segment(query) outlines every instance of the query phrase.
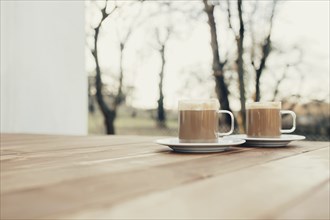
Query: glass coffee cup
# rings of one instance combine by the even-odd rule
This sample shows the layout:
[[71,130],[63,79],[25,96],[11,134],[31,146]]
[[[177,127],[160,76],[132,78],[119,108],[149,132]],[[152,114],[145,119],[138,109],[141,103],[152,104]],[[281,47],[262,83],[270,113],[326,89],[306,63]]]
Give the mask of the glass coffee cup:
[[[296,115],[293,111],[285,110],[281,110],[282,106],[281,107],[281,102],[254,102],[250,103],[246,103],[246,132],[248,137],[259,138],[276,138],[280,137],[282,133],[291,133],[295,130],[296,126]],[[290,114],[293,120],[293,124],[291,129],[282,129],[282,120],[281,116],[284,114]]]
[[[219,110],[220,105],[217,99],[196,99],[192,100],[181,100],[178,105],[179,115],[178,122],[179,120],[179,141],[182,143],[217,143],[219,136],[229,135],[233,132],[234,128],[234,118],[233,114],[229,111],[225,110]],[[218,129],[219,125],[219,114],[223,113],[230,115],[231,121],[231,127],[229,132],[219,133]]]

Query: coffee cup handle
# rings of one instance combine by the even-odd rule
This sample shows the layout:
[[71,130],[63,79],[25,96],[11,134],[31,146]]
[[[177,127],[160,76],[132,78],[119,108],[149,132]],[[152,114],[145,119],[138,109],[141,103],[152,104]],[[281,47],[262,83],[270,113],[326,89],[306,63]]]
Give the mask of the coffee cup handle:
[[229,132],[222,133],[218,132],[218,135],[221,136],[229,135],[233,133],[234,129],[234,118],[233,114],[229,111],[225,110],[218,110],[218,114],[225,113],[225,114],[229,114],[231,119],[231,128]]
[[293,120],[293,124],[291,129],[281,129],[281,133],[292,133],[296,128],[296,115],[293,111],[287,110],[282,110],[280,111],[281,115],[288,114],[290,114],[292,116]]

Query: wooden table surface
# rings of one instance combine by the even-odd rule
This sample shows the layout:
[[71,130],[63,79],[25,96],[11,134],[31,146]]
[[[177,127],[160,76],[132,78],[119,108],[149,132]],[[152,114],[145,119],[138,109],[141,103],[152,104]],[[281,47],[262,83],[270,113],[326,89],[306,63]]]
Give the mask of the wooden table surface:
[[39,218],[56,219],[172,219],[329,219],[329,142],[294,142],[284,148],[247,148],[233,147],[226,152],[207,154],[186,154],[176,153],[166,147],[152,143],[158,137],[128,136],[60,136],[16,134],[1,134],[1,219],[35,219]]

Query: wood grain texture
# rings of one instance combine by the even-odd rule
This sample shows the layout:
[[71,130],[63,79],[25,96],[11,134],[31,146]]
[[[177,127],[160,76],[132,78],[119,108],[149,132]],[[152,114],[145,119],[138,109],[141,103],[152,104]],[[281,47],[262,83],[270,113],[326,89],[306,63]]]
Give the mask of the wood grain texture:
[[289,206],[287,210],[283,210],[283,212],[278,213],[277,212],[278,216],[274,216],[274,219],[307,219],[305,220],[314,219],[330,219],[330,189],[329,179],[319,186],[318,186],[307,195],[292,204],[292,206]]
[[[1,219],[12,219],[61,218],[65,219],[126,218],[212,218],[246,216],[254,218],[269,218],[294,217],[300,208],[306,208],[310,202],[320,199],[326,203],[326,197],[316,196],[316,199],[309,201],[309,197],[323,188],[329,179],[329,166],[325,168],[324,164],[329,165],[329,142],[295,142],[284,148],[243,148],[235,147],[224,153],[202,154],[183,154],[175,153],[166,147],[154,144],[157,137],[125,136],[78,136],[7,134],[1,134]],[[320,215],[312,214],[319,208],[315,207],[305,215],[326,217],[328,211],[323,207],[319,207]],[[239,211],[236,205],[240,205]],[[265,184],[260,184],[262,180]]]
[[[202,181],[198,181],[183,185],[171,190],[168,190],[139,197],[121,204],[112,207],[111,212],[107,212],[105,208],[99,210],[92,213],[83,212],[73,216],[75,218],[88,218],[92,216],[96,216],[103,219],[129,219],[133,218],[146,219],[154,219],[161,215],[164,219],[273,219],[274,215],[280,213],[287,208],[302,199],[313,195],[313,190],[329,180],[329,170],[328,165],[329,153],[329,149],[319,150],[296,156],[273,161],[222,175]],[[304,212],[313,213],[313,212],[326,213],[329,207],[329,203],[322,206],[304,210]],[[323,216],[324,219],[329,216]],[[311,217],[311,215],[305,215]]]

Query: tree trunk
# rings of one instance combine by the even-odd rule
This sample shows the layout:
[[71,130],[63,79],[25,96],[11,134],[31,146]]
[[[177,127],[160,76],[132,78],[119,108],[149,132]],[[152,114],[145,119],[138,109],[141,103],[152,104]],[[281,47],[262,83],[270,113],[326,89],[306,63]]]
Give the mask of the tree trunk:
[[[224,98],[227,97],[229,93],[227,87],[224,80],[223,74],[214,74],[216,85],[216,92],[220,103],[221,109],[227,110],[231,111],[229,106],[229,102],[228,98]],[[229,115],[225,114],[224,120],[226,125],[230,125],[231,121]]]
[[124,43],[120,43],[120,66],[119,81],[119,85],[116,97],[115,98],[115,104],[116,106],[120,104],[124,101],[124,96],[122,86],[123,88],[123,55],[125,47],[125,45]]
[[[208,23],[210,28],[211,40],[211,44],[213,59],[213,64],[212,66],[214,78],[215,78],[216,86],[215,90],[222,109],[231,111],[229,103],[228,95],[229,95],[227,84],[225,83],[224,74],[224,69],[225,62],[222,63],[220,59],[219,47],[218,43],[217,34],[217,30],[214,15],[214,5],[212,5],[208,4],[207,0],[203,0],[204,6],[204,10],[206,13],[208,17]],[[230,126],[230,119],[229,115],[225,114],[225,123]]]
[[92,83],[88,82],[88,107],[89,113],[93,113],[92,114],[95,112],[94,97],[91,92],[91,84]]
[[116,111],[110,111],[108,112],[107,113],[107,114],[105,118],[106,132],[108,134],[115,134],[114,119],[115,121],[116,115]]
[[260,64],[258,68],[253,65],[255,69],[256,75],[256,88],[255,101],[260,101],[261,97],[260,88],[260,79],[264,69],[265,69],[266,65],[266,62],[268,57],[271,52],[272,48],[271,39],[272,30],[275,12],[276,2],[275,0],[273,3],[273,5],[270,20],[270,25],[268,34],[262,46],[262,56],[260,60]]
[[114,123],[114,121],[116,117],[116,108],[115,108],[112,110],[107,106],[104,100],[102,92],[102,83],[99,66],[97,63],[96,68],[96,93],[97,101],[100,107],[100,109],[103,115],[104,119],[105,126],[106,130],[106,134],[115,134]]
[[261,97],[260,90],[260,79],[264,69],[265,69],[266,65],[266,62],[268,57],[271,50],[271,46],[270,35],[269,35],[266,40],[262,50],[263,51],[263,55],[261,59],[259,68],[257,69],[256,70],[256,89],[255,100],[256,102],[260,101]]
[[159,95],[157,113],[157,123],[159,127],[166,127],[166,114],[164,109],[164,105],[163,100],[164,102],[163,85],[164,72],[165,60],[165,45],[162,45],[162,47],[160,51],[162,60],[161,66],[161,70],[159,76],[160,76],[159,87]]
[[99,28],[100,30],[101,22],[98,27],[95,28],[94,43],[94,50],[92,53],[94,57],[96,66],[96,77],[95,81],[96,87],[96,95],[97,101],[100,107],[100,109],[102,113],[105,120],[106,133],[109,134],[115,134],[114,123],[114,121],[116,117],[116,107],[112,110],[106,105],[102,92],[103,83],[102,82],[100,66],[99,64],[97,50],[97,45],[99,33]]
[[261,74],[257,74],[259,73],[257,71],[256,78],[256,88],[255,101],[258,102],[260,101],[260,78]]
[[240,27],[239,31],[239,35],[237,38],[237,40],[238,56],[236,61],[238,69],[239,89],[240,93],[240,97],[241,111],[240,111],[242,122],[240,126],[241,131],[244,132],[245,130],[245,126],[246,117],[245,112],[246,114],[245,104],[246,100],[245,95],[244,72],[244,59],[243,61],[244,47],[243,45],[244,41],[244,32],[245,32],[243,19],[242,16],[242,0],[238,0],[238,10]]

